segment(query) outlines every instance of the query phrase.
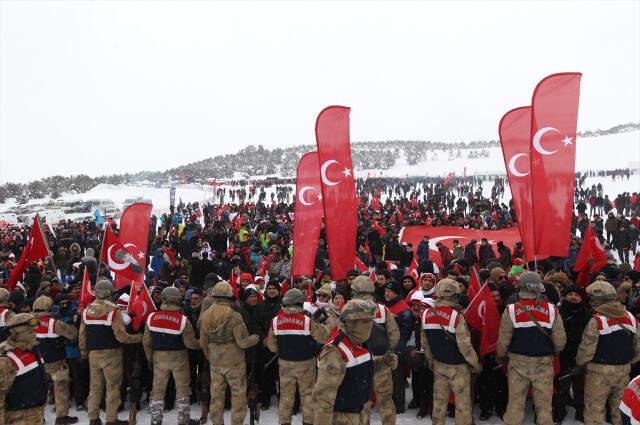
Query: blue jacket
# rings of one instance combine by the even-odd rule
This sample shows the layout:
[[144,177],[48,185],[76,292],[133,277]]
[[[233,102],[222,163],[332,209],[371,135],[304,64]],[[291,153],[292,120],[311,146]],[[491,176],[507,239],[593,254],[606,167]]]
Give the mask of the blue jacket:
[[417,254],[419,258],[420,261],[424,261],[429,259],[429,244],[425,243],[423,239],[419,244],[417,250]]
[[[53,309],[53,317],[58,320],[71,325],[79,329],[81,319],[77,311],[77,300],[72,300],[69,308],[62,310],[56,305]],[[80,339],[76,338],[72,340],[64,339],[66,358],[71,359],[80,359],[79,340]]]

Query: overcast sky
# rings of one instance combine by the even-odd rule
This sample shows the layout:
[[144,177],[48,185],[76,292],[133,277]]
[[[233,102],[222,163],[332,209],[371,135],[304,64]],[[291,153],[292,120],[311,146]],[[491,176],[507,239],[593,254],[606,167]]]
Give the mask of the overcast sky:
[[621,123],[640,120],[640,2],[524,1],[325,2],[89,1],[0,1],[0,181],[27,181],[49,175],[86,173],[92,175],[149,169],[164,169],[256,144],[272,147],[315,143],[313,128],[317,113],[330,103],[351,106],[351,140],[425,139],[451,141],[497,138],[497,125],[503,113],[516,106],[528,105],[536,83],[551,72],[582,71],[579,129],[605,128]]

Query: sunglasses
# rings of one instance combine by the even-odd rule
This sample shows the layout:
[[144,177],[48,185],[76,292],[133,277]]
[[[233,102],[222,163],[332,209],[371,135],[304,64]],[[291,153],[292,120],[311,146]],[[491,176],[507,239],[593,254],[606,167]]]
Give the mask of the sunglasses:
[[498,280],[505,280],[508,278],[505,276],[500,276],[499,275]]

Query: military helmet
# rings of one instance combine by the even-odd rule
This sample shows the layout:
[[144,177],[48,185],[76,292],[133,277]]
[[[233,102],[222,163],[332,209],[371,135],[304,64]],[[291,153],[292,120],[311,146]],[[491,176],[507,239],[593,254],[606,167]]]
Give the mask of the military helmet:
[[217,298],[233,298],[233,290],[231,286],[228,282],[224,281],[220,281],[214,286],[211,293],[212,297]]
[[325,295],[331,297],[333,294],[333,292],[330,284],[324,284],[317,290],[315,291],[316,295]]
[[445,278],[445,279],[440,280],[437,284],[435,288],[435,294],[437,298],[452,298],[457,297],[460,293],[460,289],[456,281],[452,279]]
[[42,295],[35,300],[32,307],[34,312],[46,312],[50,311],[53,304],[53,300],[49,297],[44,295]]
[[4,303],[8,302],[9,299],[11,294],[10,293],[7,289],[3,288],[0,288],[0,303]]
[[374,318],[374,312],[375,306],[372,302],[368,301],[360,300],[351,300],[345,304],[342,311],[340,315],[340,320],[343,322],[351,321],[355,320],[372,319]]
[[167,304],[180,305],[182,300],[182,295],[177,287],[168,287],[163,289],[161,293],[161,302]]
[[293,289],[288,290],[284,296],[282,300],[283,306],[300,305],[304,304],[305,295],[302,291],[296,288],[291,288]]
[[615,288],[609,283],[605,281],[596,281],[588,286],[586,289],[587,293],[592,301],[600,302],[604,302],[611,301],[617,299],[617,293]]
[[366,276],[357,276],[351,284],[352,291],[357,294],[374,294],[375,290],[373,282]]
[[107,279],[101,279],[97,281],[97,282],[94,288],[94,293],[97,299],[106,299],[110,298],[114,291],[113,283]]
[[30,328],[34,328],[38,325],[39,321],[32,314],[28,313],[20,313],[12,316],[7,320],[6,325],[6,329],[12,332],[19,332],[27,330]]
[[535,272],[524,272],[520,277],[518,284],[520,291],[526,291],[531,292],[539,294],[545,292],[545,288],[539,275]]

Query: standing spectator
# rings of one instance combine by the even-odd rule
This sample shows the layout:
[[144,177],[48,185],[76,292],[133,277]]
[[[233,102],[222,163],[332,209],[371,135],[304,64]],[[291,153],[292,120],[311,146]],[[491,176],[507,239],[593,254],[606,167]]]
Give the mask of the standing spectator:
[[420,262],[427,260],[429,260],[429,249],[430,239],[428,235],[424,235],[423,240],[419,243],[417,251],[418,257]]

